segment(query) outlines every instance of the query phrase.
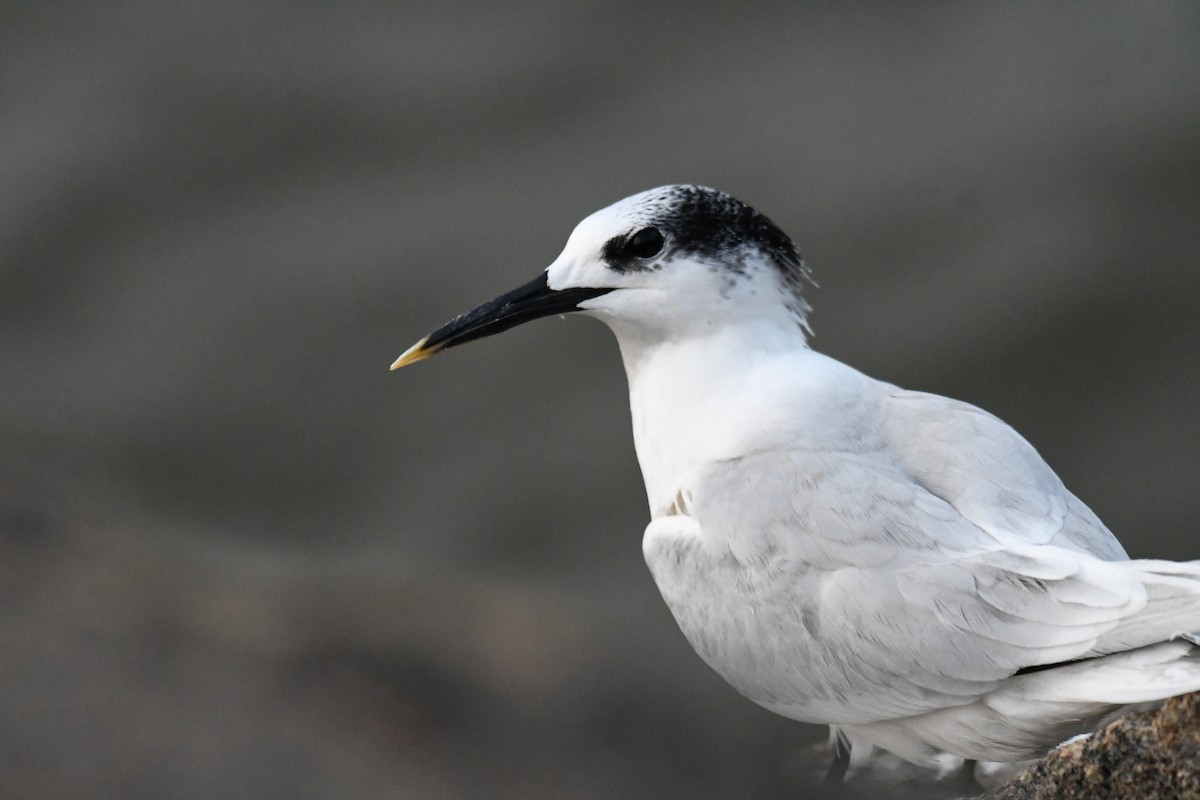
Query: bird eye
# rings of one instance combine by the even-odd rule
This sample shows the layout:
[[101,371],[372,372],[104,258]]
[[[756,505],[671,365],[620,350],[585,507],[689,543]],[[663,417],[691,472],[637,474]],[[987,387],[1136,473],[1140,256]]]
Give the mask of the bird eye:
[[653,227],[647,227],[636,232],[629,239],[626,246],[626,251],[640,258],[649,258],[658,254],[663,248],[665,241],[664,237],[660,231]]

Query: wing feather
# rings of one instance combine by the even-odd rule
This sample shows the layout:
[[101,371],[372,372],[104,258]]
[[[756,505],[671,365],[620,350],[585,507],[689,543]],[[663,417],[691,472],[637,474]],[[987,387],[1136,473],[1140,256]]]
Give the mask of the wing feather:
[[[884,401],[883,438],[844,437],[858,443],[854,449],[832,450],[794,446],[711,463],[690,478],[688,489],[703,539],[754,575],[768,574],[806,588],[794,615],[806,625],[790,633],[805,657],[841,667],[823,690],[838,698],[842,723],[919,713],[977,698],[1022,668],[1086,657],[1103,637],[1148,603],[1143,583],[1121,567],[1125,554],[1105,527],[1064,486],[1028,443],[1004,423],[969,405],[918,393],[897,391]],[[889,692],[881,693],[873,681],[886,672]],[[782,699],[788,692],[772,686],[763,692]]]
[[922,392],[895,390],[884,400],[882,420],[891,454],[913,479],[955,507],[966,518],[1005,545],[1032,544],[1055,544],[1114,561],[1128,558],[1117,539],[1087,507],[1070,493],[1033,447],[1007,423],[970,404]]

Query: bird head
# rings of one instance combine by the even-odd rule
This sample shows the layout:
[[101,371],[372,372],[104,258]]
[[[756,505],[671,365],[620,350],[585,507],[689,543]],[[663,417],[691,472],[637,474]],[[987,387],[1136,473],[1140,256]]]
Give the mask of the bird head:
[[702,335],[732,324],[774,325],[804,334],[808,308],[801,289],[809,274],[792,241],[768,218],[728,194],[696,185],[668,185],[636,194],[592,214],[576,226],[559,257],[534,280],[457,317],[418,342],[397,359],[392,369],[414,363],[463,343],[495,334],[538,317],[579,311],[600,318],[612,328],[620,340],[659,343],[694,335]]

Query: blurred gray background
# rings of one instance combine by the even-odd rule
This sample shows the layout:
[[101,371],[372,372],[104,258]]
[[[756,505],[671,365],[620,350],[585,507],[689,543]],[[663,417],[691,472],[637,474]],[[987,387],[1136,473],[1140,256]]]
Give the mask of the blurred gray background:
[[802,797],[823,760],[820,729],[776,718],[736,695],[698,660],[676,629],[640,558],[645,501],[629,433],[624,377],[611,336],[594,320],[542,321],[397,374],[386,368],[405,347],[453,315],[531,278],[555,257],[577,219],[627,194],[665,182],[706,182],[751,202],[795,236],[821,287],[813,291],[815,346],[880,378],[973,401],[1016,425],[1137,556],[1199,558],[1200,482],[1200,7],[1193,3],[1085,4],[682,4],[531,2],[504,4],[211,2],[7,3],[0,11],[0,774],[4,797],[243,798]]

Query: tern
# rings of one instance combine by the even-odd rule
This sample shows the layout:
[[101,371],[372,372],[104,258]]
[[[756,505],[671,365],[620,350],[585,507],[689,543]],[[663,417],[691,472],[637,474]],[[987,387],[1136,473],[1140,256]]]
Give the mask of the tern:
[[946,752],[963,759],[1004,762],[1034,758],[1121,708],[1200,689],[1200,561],[1133,560],[1095,514],[1071,492],[1025,439],[1000,419],[970,404],[881,382],[810,348],[808,271],[791,239],[767,217],[726,193],[695,185],[671,185],[636,194],[586,217],[570,235],[560,256],[532,281],[458,317],[423,338],[396,360],[393,369],[543,316],[577,311],[604,321],[616,336],[628,379],[634,440],[650,507],[642,550],[653,578],[685,637],[704,661],[745,697],[787,718],[830,725],[836,742],[833,773],[881,748],[916,764],[943,766]]

